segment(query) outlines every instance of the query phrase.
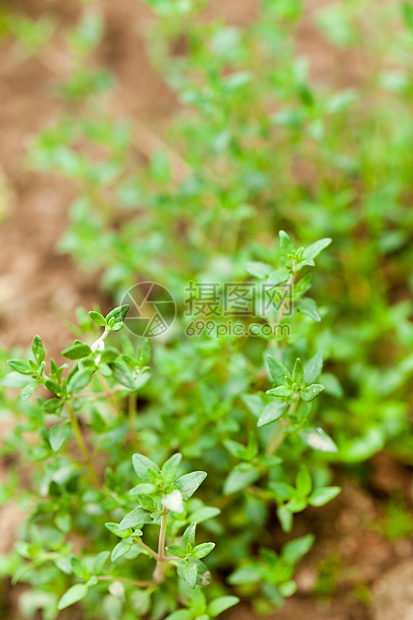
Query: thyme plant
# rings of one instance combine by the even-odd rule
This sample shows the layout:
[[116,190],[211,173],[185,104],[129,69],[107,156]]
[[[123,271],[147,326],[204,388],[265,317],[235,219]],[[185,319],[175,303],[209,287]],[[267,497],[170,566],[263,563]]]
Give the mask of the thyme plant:
[[[11,371],[2,378],[3,387],[22,387],[22,400],[4,394],[4,407],[16,413],[16,424],[0,451],[11,460],[10,479],[0,486],[2,504],[15,498],[29,518],[21,528],[16,550],[0,561],[0,573],[30,585],[20,604],[27,618],[39,609],[46,620],[55,618],[64,607],[77,602],[86,616],[115,620],[142,617],[176,620],[207,620],[243,599],[265,614],[295,592],[294,567],[313,545],[312,532],[296,537],[296,516],[310,506],[321,506],[339,494],[329,464],[353,465],[365,461],[384,448],[411,465],[412,443],[408,413],[409,385],[413,369],[411,242],[413,223],[409,201],[411,180],[412,14],[410,3],[350,3],[320,9],[313,19],[322,37],[344,54],[358,48],[376,60],[374,77],[361,78],[352,88],[317,83],[297,47],[297,31],[303,16],[303,2],[262,0],[252,22],[238,27],[201,14],[207,3],[149,0],[156,17],[148,31],[152,60],[174,91],[182,107],[155,149],[146,149],[144,122],[133,118],[114,119],[109,105],[120,93],[108,68],[94,66],[90,58],[105,36],[105,20],[98,1],[84,3],[78,22],[62,34],[73,70],[66,80],[54,85],[63,110],[61,117],[39,133],[29,153],[29,164],[38,171],[56,170],[73,181],[77,194],[61,250],[72,254],[83,268],[102,273],[102,289],[121,304],[108,315],[79,309],[75,343],[63,352],[66,363],[46,362],[42,342],[35,338],[31,357],[10,361]],[[178,309],[174,325],[152,346],[121,327],[130,324],[123,297],[141,279],[160,283],[171,291]],[[239,318],[240,334],[222,319],[224,298],[215,303],[215,317],[188,312],[186,287],[216,286],[221,290],[228,284],[255,286],[262,296],[256,302],[253,330],[247,317]],[[42,20],[31,30],[29,20],[8,21],[25,54],[36,53],[44,61],[53,44],[40,45],[53,23]],[[90,144],[106,154],[97,167]],[[145,168],[137,165],[136,150],[148,159]],[[290,231],[273,244],[274,230]],[[395,23],[395,36],[378,36]],[[315,260],[323,268],[311,280]],[[322,255],[332,236],[335,245]]]
[[[289,236],[282,231],[276,256],[270,262],[254,261],[246,263],[244,281],[252,274],[265,284],[266,295],[278,289],[282,300],[272,309],[277,322],[290,328],[279,336],[241,339],[204,334],[191,338],[183,334],[171,348],[156,341],[153,377],[149,367],[151,352],[149,342],[133,335],[115,336],[127,322],[128,305],[119,306],[104,316],[97,310],[79,313],[81,336],[61,353],[67,361],[60,365],[46,358],[41,338],[34,337],[30,358],[8,360],[11,371],[2,378],[3,387],[22,387],[16,427],[2,447],[2,454],[18,454],[13,485],[4,488],[5,495],[15,496],[28,515],[15,553],[9,557],[14,583],[25,581],[33,586],[33,605],[41,607],[45,618],[56,618],[59,611],[81,601],[88,614],[127,619],[138,613],[154,618],[186,619],[215,617],[240,600],[253,598],[260,609],[270,609],[295,592],[294,566],[313,545],[313,534],[291,539],[294,517],[308,505],[321,506],[336,496],[340,488],[329,485],[322,455],[337,451],[334,442],[317,424],[313,404],[325,388],[320,379],[324,356],[311,348],[312,326],[321,321],[315,300],[307,296],[311,274],[302,275],[331,240],[325,238],[305,248],[295,248]],[[258,340],[261,362],[255,363],[244,349],[249,340]]]

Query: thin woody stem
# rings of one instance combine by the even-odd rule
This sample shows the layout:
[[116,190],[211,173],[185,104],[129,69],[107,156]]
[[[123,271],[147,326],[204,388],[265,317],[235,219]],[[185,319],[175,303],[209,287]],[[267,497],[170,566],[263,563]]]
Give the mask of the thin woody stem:
[[139,581],[122,577],[116,576],[100,576],[96,578],[100,581],[109,581],[113,580],[138,587],[150,587],[155,585],[155,581]]
[[115,386],[115,387],[107,391],[103,392],[86,392],[75,394],[74,393],[73,398],[109,398],[115,394],[115,393],[121,389],[121,386]]
[[136,425],[137,409],[137,393],[133,393],[129,395],[128,409],[130,426],[133,431]]
[[168,509],[164,507],[162,511],[161,524],[159,539],[158,548],[158,560],[163,561],[165,557],[165,549],[166,529],[168,512]]
[[154,559],[158,560],[158,554],[141,540],[142,539],[136,538],[135,537],[135,542],[151,555]]
[[285,421],[280,421],[268,445],[267,450],[267,455],[273,455],[278,449],[283,442],[285,438],[286,434],[285,432],[288,428],[290,423],[289,417],[294,414],[296,410],[300,400],[299,394],[296,394],[289,408],[286,416]]
[[[100,374],[96,373],[97,376],[104,390],[104,393],[107,394],[108,399],[112,406],[115,412],[118,414],[119,412],[117,404],[113,397],[117,390],[111,390],[108,385],[106,381]],[[118,389],[122,389],[119,386]]]
[[84,457],[91,477],[94,483],[99,487],[100,485],[99,479],[96,471],[93,465],[91,457],[89,453],[85,444],[79,424],[75,413],[70,403],[66,402],[66,406],[69,412],[70,422],[74,432],[76,440],[81,451]]
[[153,578],[156,584],[161,583],[164,579],[165,571],[167,564],[166,565],[165,551],[166,529],[167,524],[168,510],[164,507],[162,511],[160,532],[159,535],[157,562],[153,575]]
[[285,312],[286,306],[287,297],[294,283],[295,269],[295,264],[293,264],[291,273],[289,278],[284,288],[284,294],[282,302],[277,314],[276,322],[277,327],[281,322]]

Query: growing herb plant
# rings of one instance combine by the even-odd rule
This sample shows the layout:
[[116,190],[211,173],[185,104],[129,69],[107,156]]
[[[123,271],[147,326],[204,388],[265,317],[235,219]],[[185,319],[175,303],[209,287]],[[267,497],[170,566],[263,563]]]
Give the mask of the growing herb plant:
[[[120,301],[125,291],[136,283],[136,274],[169,287],[182,308],[184,288],[189,280],[238,280],[246,261],[266,258],[274,230],[285,227],[308,244],[316,237],[334,237],[337,251],[325,260],[325,280],[314,279],[313,286],[322,307],[329,307],[319,345],[327,353],[340,381],[328,379],[336,396],[351,395],[342,407],[331,402],[322,415],[326,423],[337,428],[338,460],[352,464],[367,459],[385,447],[410,462],[411,443],[406,403],[412,371],[411,236],[413,224],[409,200],[412,125],[411,108],[412,84],[410,54],[413,39],[411,5],[407,2],[379,7],[372,3],[326,7],[314,14],[314,21],[331,46],[331,55],[361,49],[364,57],[376,60],[350,89],[317,84],[305,59],[297,50],[297,31],[303,18],[303,3],[261,1],[254,20],[242,27],[228,24],[221,17],[203,19],[205,3],[147,2],[158,16],[150,28],[149,45],[154,64],[161,70],[182,105],[168,133],[156,142],[160,148],[144,153],[148,166],[131,166],[131,159],[144,140],[135,137],[133,117],[116,120],[107,112],[108,102],[119,94],[116,89],[103,96],[90,79],[79,108],[74,115],[64,84],[60,90],[68,113],[40,133],[29,155],[33,168],[58,170],[77,184],[78,196],[71,210],[71,225],[59,247],[75,256],[83,268],[103,271],[102,288]],[[91,31],[104,36],[104,21],[91,2],[68,40],[74,40]],[[108,156],[97,167],[86,145],[103,147]],[[80,64],[99,41],[98,35],[76,57]],[[393,27],[395,35],[380,39],[376,32],[386,32]],[[86,29],[85,25],[100,18],[100,27]],[[185,42],[185,54],[170,53]]]
[[[104,318],[96,308],[90,315],[80,309],[75,343],[64,352],[72,366],[51,364],[47,376],[41,341],[34,339],[32,360],[11,360],[12,372],[4,377],[3,386],[21,386],[24,399],[39,389],[42,398],[13,404],[18,424],[1,448],[4,455],[21,455],[1,493],[3,503],[15,496],[31,516],[22,529],[17,551],[3,560],[2,572],[32,585],[24,604],[28,616],[39,608],[47,620],[77,599],[86,616],[115,620],[141,617],[202,620],[218,615],[240,598],[266,614],[295,592],[294,566],[312,546],[313,534],[294,537],[294,516],[309,506],[322,506],[338,494],[328,463],[354,464],[364,461],[385,447],[410,464],[412,443],[408,415],[409,388],[412,372],[411,235],[413,223],[409,201],[411,177],[412,13],[409,2],[377,8],[377,3],[334,5],[318,12],[314,21],[331,44],[350,51],[359,44],[376,59],[375,74],[352,88],[338,91],[317,84],[296,48],[296,31],[302,17],[301,2],[262,0],[256,19],[243,28],[202,16],[203,2],[148,1],[158,17],[149,34],[153,60],[177,95],[182,108],[156,151],[144,153],[149,165],[139,167],[133,153],[141,147],[133,132],[134,118],[115,120],[107,108],[119,92],[107,70],[88,63],[105,33],[105,23],[97,1],[86,3],[78,23],[66,35],[67,52],[74,67],[69,79],[57,89],[65,114],[39,134],[29,155],[33,168],[60,172],[75,182],[78,193],[61,249],[73,254],[84,268],[103,271],[102,288],[119,300],[139,278],[160,282],[172,291],[177,305],[177,321],[164,338],[155,341],[149,376],[150,344],[113,333],[128,319],[123,305]],[[187,283],[252,283],[282,294],[283,303],[256,322],[281,327],[271,334],[206,333],[184,310]],[[381,24],[395,22],[397,35],[380,41]],[[87,146],[103,147],[105,156],[98,166]],[[289,230],[274,244],[274,230]],[[314,261],[323,268],[311,281]],[[184,41],[186,52],[170,56]],[[295,247],[291,239],[301,239],[305,247]],[[322,254],[333,237],[335,246]]]
[[[3,454],[21,452],[17,473],[30,464],[31,478],[27,489],[18,490],[22,506],[33,508],[15,550],[25,561],[9,557],[15,580],[31,584],[46,618],[55,618],[60,610],[81,601],[88,613],[109,618],[132,618],[137,612],[152,618],[189,619],[214,617],[240,600],[254,598],[260,609],[269,610],[295,591],[294,566],[314,543],[311,532],[300,538],[276,536],[276,543],[268,526],[276,512],[279,531],[291,532],[294,515],[309,506],[321,506],[337,495],[339,487],[330,486],[322,455],[337,451],[334,442],[314,421],[313,404],[325,387],[319,381],[323,363],[322,351],[303,350],[302,338],[311,339],[312,326],[319,320],[316,302],[306,295],[310,274],[302,275],[331,241],[325,238],[305,248],[295,248],[289,236],[281,231],[277,262],[247,262],[245,273],[259,274],[272,289],[280,286],[284,296],[277,310],[277,322],[290,326],[289,337],[260,338],[262,361],[256,366],[242,348],[231,354],[234,363],[224,367],[221,359],[238,346],[234,339],[204,336],[192,343],[187,337],[173,349],[156,346],[155,376],[149,376],[150,349],[148,341],[124,336],[116,347],[110,340],[123,327],[129,306],[118,306],[105,317],[97,311],[79,312],[80,328],[85,335],[61,353],[68,361],[59,366],[51,359],[49,373],[41,339],[34,337],[31,359],[9,359],[10,372],[2,380],[3,387],[20,387],[25,410],[2,450]],[[27,402],[37,389],[44,390],[35,404]],[[96,338],[94,323],[104,331]],[[10,495],[16,494],[16,487],[9,486]],[[200,357],[199,347],[208,353]],[[298,358],[297,338],[301,345]]]

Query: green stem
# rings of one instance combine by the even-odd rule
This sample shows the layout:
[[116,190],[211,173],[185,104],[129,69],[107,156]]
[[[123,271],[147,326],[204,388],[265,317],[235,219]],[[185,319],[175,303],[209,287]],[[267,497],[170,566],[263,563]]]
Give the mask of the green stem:
[[117,391],[121,389],[121,386],[117,386],[112,389],[108,391],[102,392],[81,392],[73,395],[73,398],[106,398],[110,399]]
[[275,429],[274,433],[268,445],[267,450],[267,455],[271,456],[276,452],[283,442],[285,438],[287,430],[290,424],[290,416],[294,415],[300,400],[299,394],[296,394],[289,408],[285,419],[280,421]]
[[110,581],[114,580],[123,583],[131,585],[138,587],[150,587],[156,585],[154,581],[138,581],[126,578],[115,576],[100,576],[96,578],[100,581]]
[[117,415],[119,411],[117,403],[113,396],[117,390],[113,389],[113,390],[110,389],[106,381],[100,374],[96,373],[96,375],[98,378],[103,388],[104,392]]
[[134,430],[136,426],[137,408],[137,395],[136,393],[132,393],[129,397],[129,421],[132,432]]
[[[284,291],[284,296],[281,305],[279,309],[275,321],[275,325],[277,329],[280,325],[285,313],[287,302],[288,295],[294,284],[295,275],[296,273],[295,269],[295,265],[293,262],[291,273],[289,278],[285,286]],[[270,347],[274,347],[278,344],[276,340],[272,340],[269,344]]]
[[69,412],[70,422],[74,432],[76,440],[81,451],[85,459],[91,478],[96,486],[100,487],[99,479],[96,471],[94,467],[89,453],[85,444],[79,424],[75,413],[70,403],[66,402],[66,406]]
[[166,530],[168,513],[169,511],[164,507],[162,511],[160,532],[159,535],[157,562],[153,575],[153,578],[156,584],[161,583],[164,579],[165,570],[167,565],[165,561],[165,550]]
[[247,487],[247,490],[261,498],[267,501],[272,499],[272,495],[268,492],[261,488],[254,485],[250,485],[252,486]]
[[134,538],[135,542],[140,546],[155,559],[158,560],[158,554],[154,551],[140,539],[138,538]]

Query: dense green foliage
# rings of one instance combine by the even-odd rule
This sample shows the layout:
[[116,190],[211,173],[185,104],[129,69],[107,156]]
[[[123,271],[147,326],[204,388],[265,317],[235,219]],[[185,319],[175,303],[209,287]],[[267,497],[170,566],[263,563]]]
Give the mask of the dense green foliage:
[[[134,153],[139,144],[131,119],[114,120],[108,110],[117,93],[114,76],[85,62],[104,35],[104,21],[97,2],[86,3],[79,24],[67,34],[67,48],[73,59],[73,75],[56,89],[66,111],[56,124],[41,131],[30,152],[29,163],[37,169],[58,171],[75,181],[79,195],[71,209],[71,225],[60,245],[89,270],[103,270],[102,287],[120,303],[126,291],[138,281],[153,280],[169,288],[178,304],[174,326],[154,342],[149,379],[149,343],[126,334],[107,345],[98,335],[92,319],[108,333],[123,328],[125,305],[106,316],[79,310],[78,340],[62,354],[74,363],[46,370],[42,343],[35,338],[31,358],[9,361],[12,371],[3,380],[3,386],[21,386],[25,403],[14,402],[18,424],[1,449],[3,454],[21,453],[20,466],[30,462],[33,474],[26,489],[14,471],[1,493],[4,503],[19,490],[22,507],[32,511],[16,551],[4,563],[3,572],[34,586],[28,609],[42,608],[45,619],[56,617],[59,609],[80,600],[89,617],[129,620],[138,616],[184,620],[213,618],[242,597],[265,614],[295,592],[294,566],[312,546],[313,534],[294,537],[294,515],[309,506],[322,506],[338,494],[329,465],[361,463],[385,447],[401,459],[412,463],[412,438],[409,417],[409,382],[413,371],[411,277],[413,214],[411,209],[413,8],[408,4],[347,3],[328,6],[315,16],[322,34],[349,55],[356,46],[373,60],[357,87],[332,92],[313,83],[306,61],[296,53],[296,32],[303,14],[301,2],[262,0],[255,21],[243,28],[202,17],[201,2],[154,0],[149,3],[158,15],[148,37],[153,58],[182,104],[160,148],[151,154],[147,166],[137,166]],[[258,325],[286,326],[274,334],[246,333],[242,336],[203,329],[186,310],[186,288],[189,284],[253,283],[284,294],[282,303],[255,318]],[[36,29],[18,19],[13,28],[25,50],[37,49]],[[400,33],[384,42],[377,34],[384,23]],[[36,403],[27,400],[38,387],[47,390]],[[310,279],[315,260],[321,268]],[[186,53],[171,53],[181,46]]]

